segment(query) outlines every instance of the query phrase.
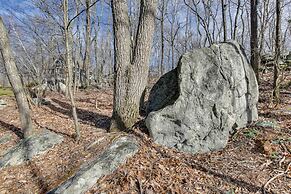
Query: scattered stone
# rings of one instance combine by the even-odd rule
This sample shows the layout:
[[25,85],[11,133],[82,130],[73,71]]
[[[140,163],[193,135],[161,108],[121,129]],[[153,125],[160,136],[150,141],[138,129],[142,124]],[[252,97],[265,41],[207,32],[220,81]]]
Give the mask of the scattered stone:
[[99,178],[103,176],[112,173],[120,165],[126,162],[126,159],[134,155],[138,151],[139,147],[138,143],[134,138],[130,137],[121,137],[111,144],[110,147],[105,150],[101,155],[97,156],[97,158],[90,162],[84,165],[69,179],[56,188],[47,193],[54,194],[60,193],[65,194],[78,194],[83,193],[87,191],[96,183]]
[[11,166],[19,165],[28,160],[33,158],[34,156],[39,155],[45,153],[48,149],[53,147],[53,146],[62,142],[63,141],[63,137],[59,135],[48,130],[44,129],[41,133],[33,135],[32,136],[28,138],[23,140],[19,143],[13,148],[8,151],[5,155],[0,158],[0,168]]
[[181,57],[177,68],[164,75],[155,85],[149,95],[149,100],[148,111],[154,111],[149,113],[146,119],[146,124],[152,137],[156,143],[170,147],[176,148],[182,151],[193,153],[201,153],[221,149],[225,147],[230,133],[237,128],[243,127],[258,118],[256,105],[258,101],[258,86],[255,75],[246,57],[244,51],[238,43],[232,41],[224,43],[215,44],[208,48],[197,49],[191,52],[185,54]]
[[63,94],[66,94],[67,87],[64,83],[60,82],[58,82],[58,91]]
[[44,98],[39,98],[41,97],[37,98],[32,98],[32,102],[35,104],[40,105],[50,105],[51,103],[51,101]]
[[7,105],[7,103],[2,99],[0,99],[0,110],[4,109]]

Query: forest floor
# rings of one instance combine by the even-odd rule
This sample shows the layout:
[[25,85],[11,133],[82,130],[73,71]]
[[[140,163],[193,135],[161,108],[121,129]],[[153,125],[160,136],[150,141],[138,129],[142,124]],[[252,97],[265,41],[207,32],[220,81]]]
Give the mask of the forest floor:
[[[252,125],[239,130],[230,137],[227,147],[222,150],[204,154],[191,155],[157,145],[149,137],[143,122],[139,122],[131,133],[137,137],[141,145],[140,151],[112,174],[102,177],[88,193],[205,193],[290,193],[291,187],[291,104],[291,75],[287,76],[284,82],[281,96],[282,102],[276,106],[270,102],[271,90],[271,73],[263,74],[260,86],[259,119],[265,126]],[[89,161],[102,152],[111,141],[120,134],[114,133],[106,133],[110,123],[110,118],[112,110],[112,92],[108,90],[104,91],[99,90],[79,91],[76,96],[76,102],[80,119],[81,141],[77,144],[73,138],[74,131],[69,102],[64,96],[52,92],[46,97],[52,103],[32,108],[34,126],[38,130],[45,128],[62,135],[64,139],[63,143],[55,146],[44,154],[36,157],[24,164],[12,167],[7,167],[0,170],[0,194],[9,193],[45,193],[68,178],[85,162]],[[21,132],[16,103],[14,97],[1,96],[9,104],[4,110],[0,110],[0,138],[6,136],[7,141],[0,142],[0,156],[20,141]]]

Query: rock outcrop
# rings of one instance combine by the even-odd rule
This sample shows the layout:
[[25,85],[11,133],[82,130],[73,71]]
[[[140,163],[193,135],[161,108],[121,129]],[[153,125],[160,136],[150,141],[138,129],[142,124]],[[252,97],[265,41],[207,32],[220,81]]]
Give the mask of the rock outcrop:
[[150,133],[156,143],[170,147],[174,147],[182,151],[193,153],[201,153],[220,149],[225,147],[227,143],[229,135],[234,129],[246,126],[249,123],[257,119],[258,85],[253,70],[250,65],[243,50],[239,44],[235,42],[225,42],[227,43],[214,44],[208,48],[198,49],[183,55],[180,59],[177,68],[164,75],[156,84],[150,93],[146,123]]
[[132,156],[139,150],[139,146],[136,140],[132,137],[125,137],[120,138],[116,140],[111,144],[109,148],[106,148],[104,152],[100,155],[96,157],[96,159],[88,163],[83,165],[75,174],[66,181],[48,193],[51,194],[56,194],[60,193],[65,194],[79,194],[84,193],[92,187],[96,183],[99,178],[103,176],[111,173],[120,165],[126,162],[127,158]]
[[19,143],[13,148],[9,150],[1,157],[0,158],[0,169],[4,167],[11,166],[19,165],[28,160],[33,158],[34,156],[42,154],[55,145],[60,143],[64,140],[62,136],[45,129],[41,132],[41,133],[33,135],[28,138],[23,140]]

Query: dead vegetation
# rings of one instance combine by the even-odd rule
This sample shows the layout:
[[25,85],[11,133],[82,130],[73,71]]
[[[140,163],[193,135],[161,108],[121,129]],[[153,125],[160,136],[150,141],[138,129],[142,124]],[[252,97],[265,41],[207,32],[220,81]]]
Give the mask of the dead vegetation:
[[[276,106],[269,101],[271,93],[270,80],[270,74],[266,74],[262,81],[260,90],[261,94],[259,106],[259,120],[271,125],[267,126],[259,126],[254,124],[238,131],[231,137],[226,148],[220,151],[204,154],[193,155],[182,153],[154,144],[148,136],[143,121],[139,122],[134,128],[133,134],[138,137],[141,145],[140,151],[124,165],[120,167],[112,174],[101,178],[88,193],[219,193],[289,193],[291,173],[290,165],[291,159],[291,107],[290,88],[283,88],[282,93],[282,102]],[[49,104],[32,108],[34,125],[37,129],[46,128],[64,136],[64,142],[50,150],[45,154],[37,157],[19,166],[5,168],[0,170],[0,193],[44,193],[53,188],[72,175],[81,165],[103,151],[110,142],[118,133],[106,133],[109,126],[112,107],[112,93],[108,91],[92,90],[77,92],[76,99],[77,111],[79,116],[81,136],[81,141],[77,144],[73,139],[74,130],[69,101],[59,94],[54,93],[48,94]],[[9,140],[0,144],[0,156],[20,140],[21,132],[16,103],[13,97],[5,96],[8,106],[0,112],[0,137],[7,136]],[[291,75],[285,79],[286,83],[291,80]]]

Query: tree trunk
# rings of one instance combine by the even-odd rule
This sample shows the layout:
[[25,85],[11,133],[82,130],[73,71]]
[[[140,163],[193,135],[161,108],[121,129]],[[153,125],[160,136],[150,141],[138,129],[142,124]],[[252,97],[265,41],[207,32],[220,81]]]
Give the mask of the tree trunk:
[[161,77],[164,73],[164,25],[165,9],[165,2],[164,0],[162,1],[161,14],[160,24],[161,26],[160,28],[161,32],[160,30],[161,36],[161,51],[160,56],[161,56],[160,60],[159,73]]
[[85,79],[85,87],[88,87],[90,84],[90,73],[89,69],[90,63],[90,56],[91,38],[91,22],[90,9],[91,0],[86,0],[86,47],[84,63]]
[[69,21],[68,16],[68,0],[63,0],[64,23],[65,45],[66,53],[65,59],[65,62],[67,66],[67,78],[68,76],[67,87],[68,95],[70,99],[72,108],[72,113],[74,121],[75,130],[76,134],[76,140],[79,140],[80,138],[80,133],[78,120],[75,103],[74,96],[72,90],[73,74],[73,70],[72,63],[73,65],[72,56],[72,46],[71,42],[72,37],[71,37],[69,32],[70,30],[70,26],[68,26]]
[[226,6],[224,0],[221,0],[221,5],[222,3],[221,7],[222,5],[222,18],[223,26],[224,40],[225,42],[227,39],[227,31],[226,16],[226,12],[227,4]]
[[258,43],[258,13],[258,1],[260,0],[251,0],[251,22],[251,41],[250,39],[251,47],[251,64],[256,75],[257,80],[259,83],[259,65],[260,61]]
[[[123,130],[133,122],[127,121],[131,118],[127,109],[132,109],[127,106],[128,96],[128,91],[129,74],[128,70],[130,66],[131,46],[130,34],[129,25],[129,18],[128,13],[127,0],[111,0],[112,11],[113,19],[114,43],[114,83],[114,94],[113,111],[111,125],[111,131],[118,130]],[[129,115],[127,118],[127,114]]]
[[115,66],[115,79],[114,100],[114,104],[111,127],[111,131],[120,130],[125,130],[133,126],[137,120],[144,95],[148,79],[149,63],[151,53],[151,49],[154,30],[155,11],[156,11],[157,0],[141,0],[139,21],[133,54],[132,63],[130,63],[131,45],[130,39],[129,22],[127,3],[127,0],[112,0],[113,23],[114,27]]
[[280,78],[279,80],[280,69],[279,65],[280,61],[281,47],[281,0],[276,0],[276,29],[275,48],[275,59],[274,70],[273,89],[273,98],[276,103],[278,103],[280,99]]
[[24,88],[20,77],[18,71],[10,45],[7,31],[4,25],[2,18],[0,16],[0,44],[1,54],[4,66],[6,70],[8,78],[13,90],[17,103],[19,111],[21,124],[23,130],[24,138],[26,138],[33,134],[35,132],[33,128],[29,106],[27,98],[25,94]]
[[236,12],[234,24],[233,37],[234,40],[236,40],[237,31],[238,23],[239,12],[241,4],[241,1],[239,0],[237,3],[237,7]]

